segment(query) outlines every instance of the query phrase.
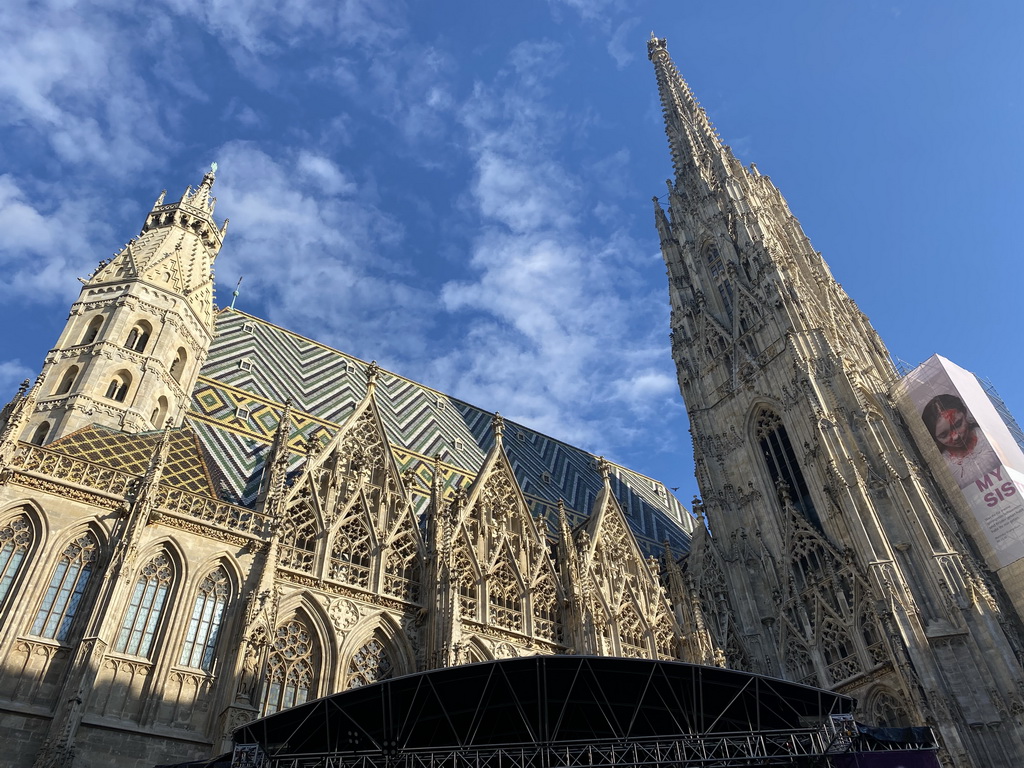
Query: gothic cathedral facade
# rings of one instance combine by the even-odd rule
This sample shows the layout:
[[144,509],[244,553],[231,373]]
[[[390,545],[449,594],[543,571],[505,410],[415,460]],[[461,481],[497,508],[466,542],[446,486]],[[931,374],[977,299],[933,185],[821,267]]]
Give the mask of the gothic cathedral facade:
[[670,285],[672,351],[691,424],[697,477],[703,500],[694,511],[707,520],[713,535],[698,525],[685,569],[701,595],[715,644],[725,649],[727,665],[835,689],[856,696],[865,722],[894,726],[927,723],[940,732],[947,764],[1014,767],[1024,761],[1024,681],[1018,632],[1021,620],[984,570],[951,505],[924,467],[890,397],[898,376],[887,350],[865,316],[834,279],[769,178],[741,165],[719,138],[668,54],[665,40],[652,37],[647,47],[656,74],[675,174],[668,186],[668,214],[655,197],[655,216]]
[[[34,386],[25,385],[3,413],[0,446],[0,724],[6,739],[4,766],[153,765],[218,754],[230,746],[230,731],[244,722],[316,697],[401,674],[488,659],[534,654],[577,653],[713,662],[712,648],[674,562],[687,549],[692,519],[662,484],[239,311],[214,309],[213,266],[227,229],[214,223],[213,171],[175,202],[156,201],[139,235],[89,277]],[[658,559],[674,563],[667,580]]]
[[655,207],[670,282],[673,352],[691,421],[702,501],[695,521],[661,483],[232,308],[215,310],[213,268],[228,227],[214,222],[213,171],[176,201],[156,200],[139,235],[89,277],[36,381],[25,385],[0,416],[0,727],[8,737],[4,758],[13,766],[147,765],[218,754],[243,722],[315,697],[400,674],[487,659],[549,652],[631,656],[727,665],[834,688],[858,697],[865,722],[935,725],[951,765],[1019,765],[1024,689],[1015,616],[985,577],[948,506],[919,462],[888,398],[896,375],[881,340],[829,274],[769,179],[741,166],[717,137],[669,58],[662,39],[648,46],[657,75],[676,174],[669,186],[669,214]]

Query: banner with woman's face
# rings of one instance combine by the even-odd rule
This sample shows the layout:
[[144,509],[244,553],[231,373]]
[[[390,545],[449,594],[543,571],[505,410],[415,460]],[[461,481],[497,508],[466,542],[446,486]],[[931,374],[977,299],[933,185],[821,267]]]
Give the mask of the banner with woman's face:
[[943,474],[955,483],[970,507],[991,549],[990,567],[1000,568],[1024,556],[1024,454],[974,375],[936,354],[907,375],[897,388],[897,398],[905,419],[920,449],[936,475]]

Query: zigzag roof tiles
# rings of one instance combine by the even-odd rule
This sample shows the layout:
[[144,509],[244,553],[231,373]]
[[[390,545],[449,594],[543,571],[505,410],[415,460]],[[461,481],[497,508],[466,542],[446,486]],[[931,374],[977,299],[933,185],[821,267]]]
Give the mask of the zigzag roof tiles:
[[[267,452],[287,401],[291,400],[293,466],[298,467],[312,439],[325,444],[366,394],[366,363],[237,310],[223,310],[218,314],[215,338],[193,395],[192,425],[207,451],[216,488],[223,499],[251,506],[258,494]],[[472,481],[494,440],[491,424],[493,414],[390,372],[381,371],[376,392],[387,434],[418,511],[422,513],[428,503],[434,455],[440,455],[446,493]],[[589,515],[602,483],[594,455],[507,420],[504,446],[521,487],[535,515],[545,518],[553,532],[558,502],[563,499],[573,525]],[[694,520],[663,484],[612,464],[612,487],[642,547],[652,554],[660,553],[665,540],[678,552],[687,552]]]

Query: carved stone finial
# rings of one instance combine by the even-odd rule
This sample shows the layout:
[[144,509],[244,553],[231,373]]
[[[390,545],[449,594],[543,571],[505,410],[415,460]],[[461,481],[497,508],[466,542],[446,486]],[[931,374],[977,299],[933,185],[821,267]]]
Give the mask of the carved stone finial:
[[505,422],[503,417],[497,411],[493,417],[491,423],[496,439],[500,439],[503,437]]
[[603,481],[607,482],[610,480],[611,468],[611,464],[602,456],[597,457],[597,467],[598,471],[601,476]]
[[368,388],[376,385],[381,369],[375,360],[368,365],[366,371]]

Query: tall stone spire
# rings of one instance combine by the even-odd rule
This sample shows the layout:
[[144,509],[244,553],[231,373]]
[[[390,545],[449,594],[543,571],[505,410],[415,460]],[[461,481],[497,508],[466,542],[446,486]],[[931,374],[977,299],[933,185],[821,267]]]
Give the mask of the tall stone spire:
[[[666,214],[656,197],[655,221],[669,277],[672,349],[693,439],[696,473],[715,547],[694,546],[688,567],[717,647],[726,649],[729,665],[841,690],[865,702],[861,720],[889,725],[934,724],[956,765],[1019,765],[1024,731],[1005,706],[1024,677],[1017,645],[999,619],[1005,608],[979,599],[965,586],[982,579],[936,483],[922,466],[889,396],[897,375],[885,347],[864,315],[837,282],[768,176],[742,166],[720,140],[670,59],[664,39],[652,38],[647,44],[662,99],[675,176],[669,183]],[[908,702],[896,718],[892,701]]]
[[716,131],[668,54],[666,38],[657,38],[653,33],[647,44],[649,58],[654,65],[677,182],[693,175],[710,183],[718,176],[723,167],[721,161],[724,155],[732,156],[727,146],[723,145]]
[[196,189],[188,188],[178,202],[166,203],[162,192],[148,214],[141,232],[107,260],[102,261],[84,284],[55,348],[48,354],[43,370],[47,383],[38,396],[21,438],[43,443],[94,423],[135,433],[179,424],[214,333],[214,264],[221,247],[228,222],[219,228],[213,218],[215,199],[210,197],[216,170],[211,168]]

